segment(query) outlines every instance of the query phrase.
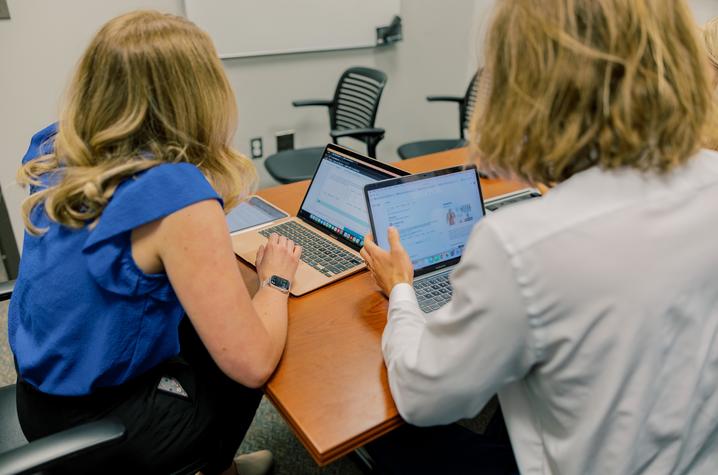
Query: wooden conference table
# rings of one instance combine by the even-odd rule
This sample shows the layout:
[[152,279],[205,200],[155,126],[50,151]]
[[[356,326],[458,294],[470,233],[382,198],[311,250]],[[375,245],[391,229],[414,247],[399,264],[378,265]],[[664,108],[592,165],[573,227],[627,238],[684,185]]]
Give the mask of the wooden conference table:
[[[291,297],[289,301],[289,321],[287,345],[281,362],[265,388],[265,393],[291,427],[316,462],[322,467],[399,426],[402,422],[391,396],[380,346],[381,335],[385,326],[388,300],[380,293],[367,270],[298,298]],[[468,149],[457,149],[399,162],[393,164],[412,173],[432,170],[467,163]],[[257,194],[295,216],[310,182],[304,181],[262,190]],[[482,189],[485,199],[525,187],[522,183],[482,179]],[[240,261],[242,274],[252,294],[257,288],[257,278],[253,268]]]

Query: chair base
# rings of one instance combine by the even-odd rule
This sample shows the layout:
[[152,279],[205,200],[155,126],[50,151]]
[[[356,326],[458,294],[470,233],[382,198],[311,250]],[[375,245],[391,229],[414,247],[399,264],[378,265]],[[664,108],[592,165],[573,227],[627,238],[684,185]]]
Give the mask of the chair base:
[[311,179],[322,157],[324,147],[312,147],[299,149],[283,151],[270,156],[266,159],[264,164],[266,169],[272,178],[283,184],[296,182]]
[[462,147],[466,145],[466,141],[462,139],[437,139],[433,140],[429,140],[413,142],[401,145],[397,151],[398,154],[402,160],[444,151]]

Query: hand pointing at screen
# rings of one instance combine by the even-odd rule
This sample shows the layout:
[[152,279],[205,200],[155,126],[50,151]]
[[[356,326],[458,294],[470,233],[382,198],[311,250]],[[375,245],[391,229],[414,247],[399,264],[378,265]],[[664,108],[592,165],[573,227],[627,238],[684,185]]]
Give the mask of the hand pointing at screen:
[[413,284],[413,266],[408,255],[400,241],[399,231],[393,227],[389,227],[388,232],[389,252],[381,248],[374,242],[371,233],[366,236],[364,246],[360,252],[376,282],[384,294],[388,296],[396,284],[403,283]]

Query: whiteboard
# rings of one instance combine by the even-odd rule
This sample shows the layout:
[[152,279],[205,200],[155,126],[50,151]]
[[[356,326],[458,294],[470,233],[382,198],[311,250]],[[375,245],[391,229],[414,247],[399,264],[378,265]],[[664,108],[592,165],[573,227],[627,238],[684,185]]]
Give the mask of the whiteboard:
[[185,0],[186,17],[210,34],[221,58],[259,56],[276,54],[371,47],[376,45],[376,27],[389,25],[395,15],[399,15],[400,0]]

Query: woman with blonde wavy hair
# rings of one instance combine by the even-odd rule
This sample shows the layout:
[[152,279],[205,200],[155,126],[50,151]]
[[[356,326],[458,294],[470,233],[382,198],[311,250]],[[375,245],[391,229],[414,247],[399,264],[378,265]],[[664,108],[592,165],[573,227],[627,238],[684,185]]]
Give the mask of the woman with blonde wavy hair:
[[108,416],[120,417],[127,428],[127,440],[97,456],[78,459],[67,470],[92,473],[168,473],[205,459],[204,473],[266,472],[271,464],[271,454],[264,452],[232,461],[260,401],[262,386],[277,365],[286,342],[287,294],[265,283],[274,275],[291,281],[302,249],[274,234],[258,254],[259,291],[251,298],[237,268],[223,209],[231,209],[255,184],[254,166],[229,145],[236,123],[235,99],[210,38],[184,18],[150,11],[138,11],[112,19],[100,29],[83,55],[72,79],[60,121],[35,134],[17,177],[32,190],[23,207],[27,230],[20,270],[9,312],[9,336],[18,371],[17,408],[24,433],[32,440],[78,424]]
[[[709,70],[696,26],[685,0],[501,0],[490,28],[486,54],[491,94],[474,123],[472,135],[481,166],[503,176],[554,186],[544,197],[508,207],[483,219],[475,228],[452,278],[453,298],[447,305],[424,317],[412,289],[412,267],[396,229],[389,229],[391,252],[383,251],[368,239],[363,254],[380,288],[389,296],[388,322],[381,340],[392,394],[403,419],[420,426],[443,424],[475,415],[497,392],[520,473],[613,474],[718,473],[718,250],[712,237],[718,235],[718,154],[700,148],[714,112]],[[482,461],[476,461],[472,473],[482,473]],[[449,461],[453,453],[439,455]]]

